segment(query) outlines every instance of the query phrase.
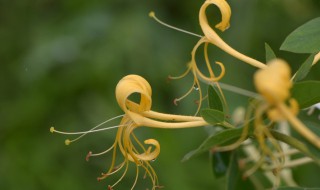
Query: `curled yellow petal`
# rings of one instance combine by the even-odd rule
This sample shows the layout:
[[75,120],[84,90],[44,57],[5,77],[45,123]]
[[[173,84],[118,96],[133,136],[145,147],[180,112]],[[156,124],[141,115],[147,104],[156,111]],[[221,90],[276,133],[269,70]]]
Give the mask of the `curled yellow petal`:
[[148,139],[144,141],[144,144],[152,145],[156,148],[151,152],[151,147],[152,149],[151,145],[149,148],[148,146],[148,150],[142,154],[136,156],[141,160],[148,161],[150,161],[155,160],[158,156],[160,153],[160,145],[158,141],[154,139]]
[[[151,108],[152,102],[151,97],[152,93],[150,84],[142,77],[137,75],[128,75],[126,76],[120,80],[116,87],[116,98],[118,103],[122,110],[126,113],[128,113],[129,109],[131,111],[138,112],[149,111]],[[139,104],[137,104],[129,99],[129,98],[132,94],[136,93],[140,94],[140,100]]]
[[[200,8],[205,10],[208,5],[212,4],[216,5],[219,9],[220,10],[222,19],[220,23],[218,23],[215,27],[222,31],[224,31],[230,27],[230,25],[231,9],[228,3],[224,0],[207,0],[204,4],[204,6]],[[202,21],[206,21],[206,18],[207,17],[202,17],[204,20]],[[202,13],[201,15],[203,15]]]

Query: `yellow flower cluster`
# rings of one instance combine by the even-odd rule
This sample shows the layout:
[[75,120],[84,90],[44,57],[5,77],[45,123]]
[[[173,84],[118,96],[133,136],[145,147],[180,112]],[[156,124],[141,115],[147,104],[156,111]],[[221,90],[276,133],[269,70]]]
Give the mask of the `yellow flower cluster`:
[[[220,74],[216,77],[209,60],[208,51],[208,45],[212,44],[234,57],[242,61],[259,69],[254,76],[254,84],[259,94],[263,97],[263,101],[259,100],[259,103],[254,113],[255,117],[254,119],[255,135],[259,141],[259,145],[262,151],[261,160],[266,156],[270,157],[275,164],[281,167],[283,160],[275,157],[273,151],[265,145],[265,138],[269,138],[278,153],[282,153],[279,143],[275,141],[270,133],[269,128],[263,121],[263,114],[266,113],[271,122],[276,122],[282,120],[288,120],[296,130],[317,147],[320,148],[320,142],[319,138],[300,122],[296,117],[299,109],[296,101],[290,97],[290,89],[292,86],[290,67],[283,60],[275,59],[266,65],[235,50],[222,40],[216,32],[211,27],[208,23],[206,12],[207,6],[214,5],[218,7],[222,16],[222,21],[215,26],[217,28],[222,31],[226,30],[230,25],[231,9],[226,0],[206,0],[200,8],[199,17],[200,26],[204,34],[196,44],[191,53],[191,61],[187,64],[187,69],[181,76],[169,78],[174,79],[179,79],[184,77],[191,72],[193,76],[193,82],[192,86],[188,92],[180,98],[175,99],[175,104],[191,92],[195,85],[199,88],[200,99],[197,114],[200,109],[203,98],[200,81],[217,86],[222,96],[224,103],[227,103],[217,82],[225,75],[225,66],[220,62],[215,62],[220,68]],[[160,145],[158,141],[154,139],[147,139],[143,143],[134,135],[134,130],[140,127],[163,128],[184,128],[204,126],[210,125],[201,117],[178,115],[157,112],[152,110],[152,90],[150,85],[143,77],[136,75],[127,75],[120,80],[116,87],[115,93],[117,102],[125,114],[120,116],[122,119],[118,126],[98,129],[103,123],[88,131],[83,132],[69,133],[63,132],[50,128],[51,132],[66,134],[82,134],[74,140],[66,140],[67,145],[81,138],[86,134],[114,128],[118,128],[114,143],[109,149],[100,153],[95,153],[89,152],[87,158],[94,156],[98,156],[112,151],[112,161],[109,170],[97,179],[101,180],[111,175],[124,170],[122,175],[114,184],[109,186],[109,189],[113,189],[124,177],[127,172],[130,163],[136,164],[136,177],[131,189],[135,188],[141,167],[152,181],[153,189],[161,188],[156,173],[150,163],[150,161],[155,160],[160,153]],[[196,56],[197,49],[204,43],[204,56],[209,75],[208,77],[197,67]],[[239,141],[232,145],[224,147],[217,147],[216,151],[224,151],[236,148],[243,142],[245,133]],[[260,162],[246,173],[247,176],[252,174],[262,163]],[[123,160],[118,164],[117,150],[120,150]],[[140,98],[138,102],[129,99],[136,93]],[[167,25],[158,19],[152,11],[149,15],[162,24]]]

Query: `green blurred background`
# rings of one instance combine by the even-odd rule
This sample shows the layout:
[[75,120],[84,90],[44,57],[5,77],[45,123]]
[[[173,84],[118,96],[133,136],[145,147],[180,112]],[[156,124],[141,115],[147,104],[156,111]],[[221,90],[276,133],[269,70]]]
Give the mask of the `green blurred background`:
[[[177,75],[183,72],[186,64],[190,59],[190,52],[198,39],[163,27],[148,17],[149,11],[154,10],[160,18],[173,25],[201,34],[201,30],[198,24],[198,11],[203,1],[193,0],[139,0],[91,0],[1,0],[0,5],[0,122],[0,189],[79,189],[107,189],[107,185],[115,182],[119,176],[110,177],[100,182],[95,181],[99,174],[109,168],[111,153],[85,162],[85,156],[89,150],[100,151],[109,147],[114,139],[115,130],[90,135],[69,146],[64,145],[65,136],[49,133],[50,126],[66,131],[79,131],[86,130],[107,119],[122,113],[115,100],[114,91],[117,82],[127,74],[138,74],[146,78],[153,87],[153,110],[172,113],[194,114],[197,106],[192,102],[198,97],[196,92],[175,107],[171,100],[181,95],[190,87],[191,75],[186,80],[166,82],[167,75]],[[320,15],[320,0],[249,0],[243,1],[229,0],[232,9],[231,28],[220,35],[237,50],[264,62],[264,42],[268,43],[280,57],[287,59],[295,70],[307,56],[290,54],[278,50],[285,37],[296,28],[307,21]],[[204,129],[163,130],[143,128],[136,131],[140,139],[154,138],[160,141],[162,151],[158,159],[152,163],[160,179],[160,184],[165,186],[167,190],[176,189],[192,190],[205,189],[224,189],[224,179],[214,179],[208,158],[206,154],[181,164],[182,157],[189,151],[197,147],[207,135]],[[251,90],[253,89],[251,76],[255,69],[227,55],[214,47],[210,47],[210,58],[224,62],[227,72],[223,82]],[[134,181],[135,169],[132,167],[129,173],[115,189],[129,189]],[[245,98],[234,94],[226,93],[232,109],[237,106],[245,105]],[[216,7],[209,7],[209,13],[213,24],[220,19]],[[150,186],[150,181],[140,179],[136,189],[145,189]],[[317,64],[309,77],[319,79],[320,68]],[[302,185],[313,186],[318,176],[307,178]],[[297,180],[306,176],[298,171]],[[308,169],[313,169],[311,164]],[[309,172],[304,168],[303,172]]]

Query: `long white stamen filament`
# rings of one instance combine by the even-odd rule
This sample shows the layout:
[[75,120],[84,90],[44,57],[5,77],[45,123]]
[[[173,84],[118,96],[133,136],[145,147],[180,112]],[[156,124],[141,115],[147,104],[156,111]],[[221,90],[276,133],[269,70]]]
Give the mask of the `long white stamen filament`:
[[[50,130],[51,133],[55,132],[57,133],[71,135],[80,134],[84,134],[92,132],[96,132],[99,130],[94,130],[97,128],[111,121],[124,116],[124,114],[117,116],[107,120],[97,125],[91,129],[87,131],[81,132],[65,132],[59,131],[55,129],[53,128],[55,127],[51,127]],[[115,128],[120,126],[113,126],[111,127],[105,128],[102,130],[107,130],[109,128]],[[101,129],[100,131],[102,131]]]
[[101,129],[96,129],[99,127],[113,120],[120,118],[124,116],[124,114],[117,116],[107,120],[97,125],[91,129],[87,131],[81,132],[66,132],[55,130],[54,127],[51,127],[50,130],[51,133],[56,133],[68,135],[72,135],[81,134],[80,136],[72,140],[66,139],[65,142],[66,145],[69,145],[70,143],[78,140],[87,134],[95,132],[107,130],[116,128],[121,127],[120,125],[116,126],[109,127]]
[[52,127],[50,131],[61,134],[70,135],[86,134],[91,133],[102,131],[103,131],[116,128],[121,127],[126,125],[116,125],[118,126],[113,126],[105,128],[98,129],[92,130],[92,129],[87,131],[75,132],[67,132],[59,131],[55,129]]
[[[86,135],[90,133],[96,132],[103,131],[111,129],[118,128],[126,125],[117,125],[119,126],[114,126],[101,129],[94,130],[90,130],[86,132],[80,132],[77,134],[83,134],[78,137],[72,140],[66,139],[65,144],[68,145],[72,142],[76,141],[80,139]],[[62,134],[67,134],[59,131],[58,133],[60,132]],[[78,132],[74,132],[74,134],[76,133]]]
[[125,115],[123,113],[122,115],[116,116],[105,121],[92,128],[91,130],[93,130],[111,121],[122,117]]
[[163,22],[163,21],[160,20],[156,17],[154,12],[152,10],[149,14],[149,16],[159,23],[165,26],[174,30],[178,31],[194,36],[201,38],[204,37],[198,34],[193,33],[179,28],[173,26]]

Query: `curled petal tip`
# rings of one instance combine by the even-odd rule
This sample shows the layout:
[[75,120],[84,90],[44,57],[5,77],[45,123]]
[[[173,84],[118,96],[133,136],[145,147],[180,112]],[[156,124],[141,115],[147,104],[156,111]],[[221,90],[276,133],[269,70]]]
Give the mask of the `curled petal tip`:
[[222,22],[218,24],[215,26],[215,27],[221,31],[223,32],[229,28],[230,27],[230,23],[228,22],[223,22],[225,23]]

